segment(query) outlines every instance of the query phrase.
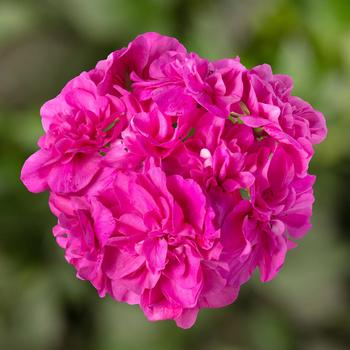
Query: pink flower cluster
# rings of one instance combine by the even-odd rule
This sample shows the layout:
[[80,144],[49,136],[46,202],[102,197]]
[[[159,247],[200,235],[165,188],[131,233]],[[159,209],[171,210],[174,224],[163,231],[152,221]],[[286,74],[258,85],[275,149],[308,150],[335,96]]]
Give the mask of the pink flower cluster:
[[248,69],[241,64],[238,58],[209,61],[187,51],[176,39],[153,33],[147,33],[137,37],[128,47],[114,52],[89,72],[84,72],[67,84],[58,96],[44,104],[41,110],[42,123],[45,133],[38,142],[40,149],[26,161],[20,177],[30,192],[50,191],[50,208],[59,220],[53,232],[59,246],[65,249],[66,260],[76,268],[78,278],[91,281],[101,297],[107,294],[119,301],[139,305],[149,320],[174,319],[179,327],[188,328],[193,325],[201,308],[224,307],[236,299],[241,285],[247,281],[255,270],[259,269],[262,281],[268,281],[275,277],[283,264],[288,250],[296,246],[294,240],[303,237],[311,227],[314,176],[308,174],[308,166],[313,154],[313,146],[324,139],[327,131],[323,115],[301,99],[291,95],[292,81],[287,75],[274,75],[267,64]]

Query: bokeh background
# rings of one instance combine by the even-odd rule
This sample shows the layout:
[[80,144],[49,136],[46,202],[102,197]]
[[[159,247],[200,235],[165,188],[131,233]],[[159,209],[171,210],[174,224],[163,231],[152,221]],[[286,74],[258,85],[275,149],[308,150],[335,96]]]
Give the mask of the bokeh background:
[[[0,349],[49,350],[179,349],[204,350],[350,350],[350,224],[350,0],[148,0],[0,0],[0,284]],[[138,34],[146,31],[156,31],[177,37],[191,50],[212,59],[238,55],[248,67],[265,62],[273,66],[274,72],[291,74],[295,81],[294,93],[309,101],[326,115],[329,131],[328,139],[318,148],[310,170],[318,176],[312,230],[296,250],[290,252],[285,266],[275,280],[267,284],[261,284],[256,277],[242,288],[238,302],[224,309],[202,311],[195,326],[189,331],[178,330],[173,322],[149,323],[137,307],[119,304],[109,298],[100,299],[89,283],[77,280],[73,268],[66,263],[51,234],[54,218],[48,211],[47,194],[31,195],[19,181],[20,169],[26,157],[36,149],[36,140],[42,132],[38,110],[45,100],[54,97],[68,80],[91,67],[110,52],[125,45]]]

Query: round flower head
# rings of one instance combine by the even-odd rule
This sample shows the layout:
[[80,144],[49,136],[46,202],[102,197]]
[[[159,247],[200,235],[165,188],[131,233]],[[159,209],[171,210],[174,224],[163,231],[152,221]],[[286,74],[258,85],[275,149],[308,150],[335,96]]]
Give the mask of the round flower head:
[[146,33],[138,37],[125,48],[112,53],[92,70],[81,74],[68,83],[57,97],[45,103],[41,110],[42,123],[45,133],[38,142],[40,149],[25,161],[21,175],[23,182],[31,192],[50,191],[50,208],[59,221],[52,231],[59,246],[65,250],[66,260],[76,268],[78,278],[90,281],[101,297],[108,295],[120,302],[138,304],[150,321],[173,319],[179,327],[188,328],[193,325],[200,309],[221,307],[231,304],[237,297],[241,285],[249,280],[255,270],[259,269],[262,282],[275,277],[284,263],[288,250],[296,247],[296,240],[302,238],[311,228],[314,176],[307,172],[314,151],[313,147],[325,138],[327,131],[323,115],[299,97],[292,96],[292,79],[287,76],[273,74],[269,65],[262,65],[247,70],[237,58],[210,61],[188,52],[177,40],[155,33]]

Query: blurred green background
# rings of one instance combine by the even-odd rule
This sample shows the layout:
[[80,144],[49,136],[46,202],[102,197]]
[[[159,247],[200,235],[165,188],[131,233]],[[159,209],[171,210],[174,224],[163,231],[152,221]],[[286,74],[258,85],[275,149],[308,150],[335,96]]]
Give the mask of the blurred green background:
[[[0,307],[0,349],[59,350],[119,349],[264,350],[350,350],[350,271],[349,267],[350,235],[349,228],[350,184],[350,0],[344,0],[215,0],[59,0],[0,0]],[[295,81],[294,93],[309,101],[326,115],[329,131],[328,139],[317,148],[310,171],[318,176],[312,230],[296,250],[290,252],[285,266],[276,280],[262,285],[256,277],[242,288],[238,301],[229,307],[202,311],[195,326],[189,331],[178,330],[173,322],[149,323],[138,308],[113,302],[110,298],[100,299],[89,283],[77,280],[73,268],[66,263],[51,234],[51,228],[55,221],[47,206],[47,194],[31,195],[19,181],[20,169],[26,157],[36,149],[36,140],[42,133],[38,110],[45,100],[54,97],[68,80],[91,67],[110,52],[125,45],[138,34],[146,31],[156,31],[178,37],[190,50],[212,59],[238,55],[247,67],[266,62],[273,66],[274,72],[291,74]]]

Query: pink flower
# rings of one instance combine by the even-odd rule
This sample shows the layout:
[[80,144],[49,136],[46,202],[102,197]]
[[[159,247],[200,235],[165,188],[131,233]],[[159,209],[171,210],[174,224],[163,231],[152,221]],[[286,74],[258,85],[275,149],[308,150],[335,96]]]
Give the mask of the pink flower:
[[185,66],[185,74],[184,74],[187,92],[202,106],[210,112],[220,117],[227,118],[230,112],[231,105],[238,102],[242,99],[243,91],[243,82],[242,78],[243,74],[247,69],[239,63],[239,58],[235,59],[230,59],[213,62],[208,62],[198,58],[194,53]]
[[89,73],[83,73],[69,82],[57,97],[45,103],[41,109],[42,123],[46,133],[38,142],[40,149],[27,160],[22,170],[21,179],[31,192],[40,192],[47,189],[59,193],[77,192],[86,186],[100,169],[100,164],[102,157],[101,153],[108,152],[109,144],[119,136],[127,121],[125,114],[125,108],[122,100],[111,95],[102,96],[98,94],[96,85],[90,77]]
[[148,111],[135,114],[131,120],[129,126],[122,134],[124,141],[125,147],[132,152],[146,157],[151,154],[154,156],[164,157],[170,154],[177,145],[184,141],[190,132],[194,120],[201,117],[195,108],[186,118],[168,115],[160,111],[158,105],[152,104]]
[[192,327],[200,307],[218,307],[232,302],[237,295],[238,287],[230,286],[218,269],[224,263],[219,260],[222,247],[220,241],[220,231],[214,227],[214,212],[208,204],[206,197],[199,185],[193,180],[176,175],[167,177],[160,168],[153,166],[143,172],[117,172],[111,185],[86,197],[67,198],[56,195],[51,195],[51,206],[55,214],[59,219],[59,224],[55,229],[55,235],[60,246],[66,249],[66,259],[77,268],[78,277],[90,280],[103,296],[107,292],[117,300],[132,304],[139,303],[149,320],[173,319],[182,327]]
[[163,72],[163,65],[167,65],[171,57],[182,57],[186,55],[186,50],[176,39],[164,36],[157,33],[146,33],[139,36],[128,45],[128,47],[111,53],[107,59],[98,63],[96,69],[101,72],[99,79],[99,89],[105,93],[106,91],[115,94],[122,94],[129,90],[133,86],[133,90],[137,91],[137,88],[132,85],[133,81],[152,79],[154,76],[164,78],[168,75],[174,76],[175,72]]
[[[257,116],[261,116],[269,120],[277,127],[297,141],[305,147],[311,147],[312,144],[320,143],[326,136],[327,131],[324,116],[319,112],[314,110],[311,105],[299,98],[291,95],[293,84],[292,80],[289,76],[281,75],[273,75],[270,65],[265,64],[254,68],[245,76],[245,91],[243,95],[244,102],[250,114]],[[311,145],[305,145],[305,142]]]
[[240,286],[248,281],[255,270],[259,269],[262,282],[272,280],[282,268],[289,250],[297,246],[295,240],[301,239],[311,228],[314,176],[307,171],[316,145],[325,138],[327,131],[323,115],[306,102],[292,95],[292,79],[287,76],[273,74],[269,65],[261,65],[248,70],[240,63],[239,58],[210,61],[188,52],[177,40],[155,33],[146,33],[139,36],[126,47],[112,53],[89,72],[85,72],[68,83],[57,97],[45,103],[41,110],[42,122],[45,133],[38,142],[40,149],[26,160],[20,178],[31,192],[50,191],[50,208],[59,221],[52,231],[59,246],[65,250],[66,260],[76,268],[78,278],[90,281],[102,298],[107,294],[118,301],[139,305],[150,321],[173,319],[179,327],[188,328],[193,325],[200,309],[222,307],[231,303],[237,298]]

